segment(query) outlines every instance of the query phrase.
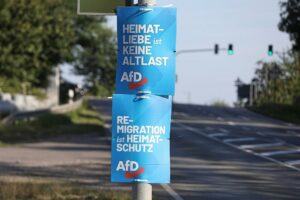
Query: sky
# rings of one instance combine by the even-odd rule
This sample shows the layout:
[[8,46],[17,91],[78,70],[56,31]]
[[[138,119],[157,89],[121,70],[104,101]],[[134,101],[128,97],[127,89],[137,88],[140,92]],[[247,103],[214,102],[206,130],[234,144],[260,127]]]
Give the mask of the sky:
[[[280,52],[288,49],[291,45],[288,35],[279,31],[277,27],[280,20],[280,13],[279,0],[205,0],[157,0],[158,6],[162,6],[172,4],[177,8],[177,50],[210,48],[214,48],[214,44],[218,44],[222,48],[227,48],[229,43],[234,44],[234,55],[230,56],[225,52],[220,52],[218,56],[212,52],[202,53],[182,54],[177,57],[177,66],[178,82],[176,86],[175,102],[181,103],[202,104],[210,104],[219,99],[233,105],[237,98],[236,89],[234,82],[238,77],[243,81],[247,83],[252,79],[259,60],[270,61],[276,59],[276,55],[270,58],[267,54],[268,44],[274,44],[274,50]],[[116,17],[109,17],[109,25],[115,29],[116,25]]]

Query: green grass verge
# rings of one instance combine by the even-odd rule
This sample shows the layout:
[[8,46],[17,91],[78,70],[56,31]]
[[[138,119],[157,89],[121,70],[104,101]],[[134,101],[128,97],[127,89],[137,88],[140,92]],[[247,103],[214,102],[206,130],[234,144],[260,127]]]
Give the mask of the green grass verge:
[[0,200],[130,200],[129,194],[125,193],[115,192],[103,191],[95,189],[88,189],[81,186],[68,184],[58,183],[21,182],[10,182],[0,181]]
[[293,123],[298,124],[300,125],[300,107],[289,105],[267,104],[269,105],[255,106],[257,107],[250,107],[249,109],[255,112],[263,114],[277,119]]
[[27,122],[21,121],[16,122],[10,125],[0,125],[0,146],[22,142],[25,142],[42,139],[49,137],[72,134],[78,134],[95,133],[104,134],[103,122],[100,118],[99,113],[93,110],[89,109],[85,102],[80,108],[72,112],[64,114],[55,114],[51,113],[43,115],[39,117],[32,121]]

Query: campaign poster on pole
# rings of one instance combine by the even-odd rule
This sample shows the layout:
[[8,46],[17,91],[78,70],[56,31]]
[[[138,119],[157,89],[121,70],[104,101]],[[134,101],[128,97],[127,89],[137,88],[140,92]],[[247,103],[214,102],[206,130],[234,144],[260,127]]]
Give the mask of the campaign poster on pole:
[[170,183],[170,140],[171,106],[172,104],[171,97],[164,97],[152,95],[141,98],[135,95],[113,95],[113,102],[112,125],[112,150],[111,173],[111,182],[128,183],[134,182],[157,183]]
[[174,95],[176,74],[175,70],[176,60],[176,8],[144,7],[132,6],[134,7],[118,7],[117,11],[118,21],[118,56],[116,82],[116,94],[135,94],[139,91],[148,91],[156,95]]

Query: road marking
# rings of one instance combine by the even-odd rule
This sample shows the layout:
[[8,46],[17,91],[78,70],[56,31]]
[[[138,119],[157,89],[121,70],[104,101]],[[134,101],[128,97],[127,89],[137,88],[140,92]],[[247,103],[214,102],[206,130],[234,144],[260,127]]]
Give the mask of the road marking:
[[257,140],[258,139],[251,137],[247,137],[249,138],[236,138],[226,139],[222,141],[226,143],[236,142],[253,141]]
[[245,149],[254,149],[261,148],[274,147],[281,146],[285,144],[282,142],[278,142],[280,143],[271,143],[259,144],[247,145],[243,145],[239,146],[240,148]]
[[230,133],[231,132],[225,129],[221,128],[219,130],[222,132],[226,133]]
[[172,196],[174,200],[184,200],[181,196],[172,189],[169,185],[165,184],[161,184],[161,185],[169,194],[170,195]]
[[292,127],[295,125],[291,123],[288,123],[287,126]]
[[[230,143],[225,143],[221,140],[217,138],[213,137],[210,137],[206,134],[196,129],[185,125],[180,123],[177,123],[178,126],[180,126],[185,129],[198,134],[199,135],[200,135],[213,140],[220,143],[228,146],[238,150],[242,150],[242,149],[235,145]],[[275,163],[279,165],[284,166],[286,167],[300,172],[300,168],[294,167],[296,166],[289,165],[283,162],[277,160],[270,157],[264,156],[258,153],[253,152],[251,151],[247,151],[245,150],[244,152],[254,155],[258,156],[259,157]]]
[[180,115],[184,117],[188,117],[188,115],[187,114],[183,112],[179,112],[179,116]]
[[290,150],[280,151],[276,151],[268,152],[260,153],[260,155],[270,157],[268,156],[281,155],[288,154],[299,153],[300,151],[300,149],[295,149],[297,150]]
[[300,137],[300,136],[297,132],[293,131],[288,131],[285,133],[290,134],[291,134],[297,137]]
[[223,133],[214,133],[212,134],[207,135],[210,137],[217,137],[226,136],[229,134]]
[[300,160],[294,160],[296,161],[292,161],[284,162],[287,164],[292,166],[295,165],[300,165]]
[[223,121],[225,120],[221,117],[217,117],[217,120],[222,121]]

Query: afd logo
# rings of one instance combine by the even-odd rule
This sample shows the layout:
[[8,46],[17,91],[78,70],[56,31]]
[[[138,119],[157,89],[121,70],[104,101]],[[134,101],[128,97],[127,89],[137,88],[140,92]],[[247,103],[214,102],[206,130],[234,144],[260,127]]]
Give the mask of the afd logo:
[[134,161],[127,160],[126,162],[120,161],[119,162],[116,171],[124,171],[125,173],[125,177],[128,179],[132,179],[138,176],[144,172],[145,171],[144,168],[140,168],[138,163]]
[[143,78],[143,75],[139,72],[129,71],[131,72],[124,72],[121,79],[121,82],[125,82],[129,83],[128,88],[132,90],[135,89],[136,89],[148,83],[148,79],[147,78]]

